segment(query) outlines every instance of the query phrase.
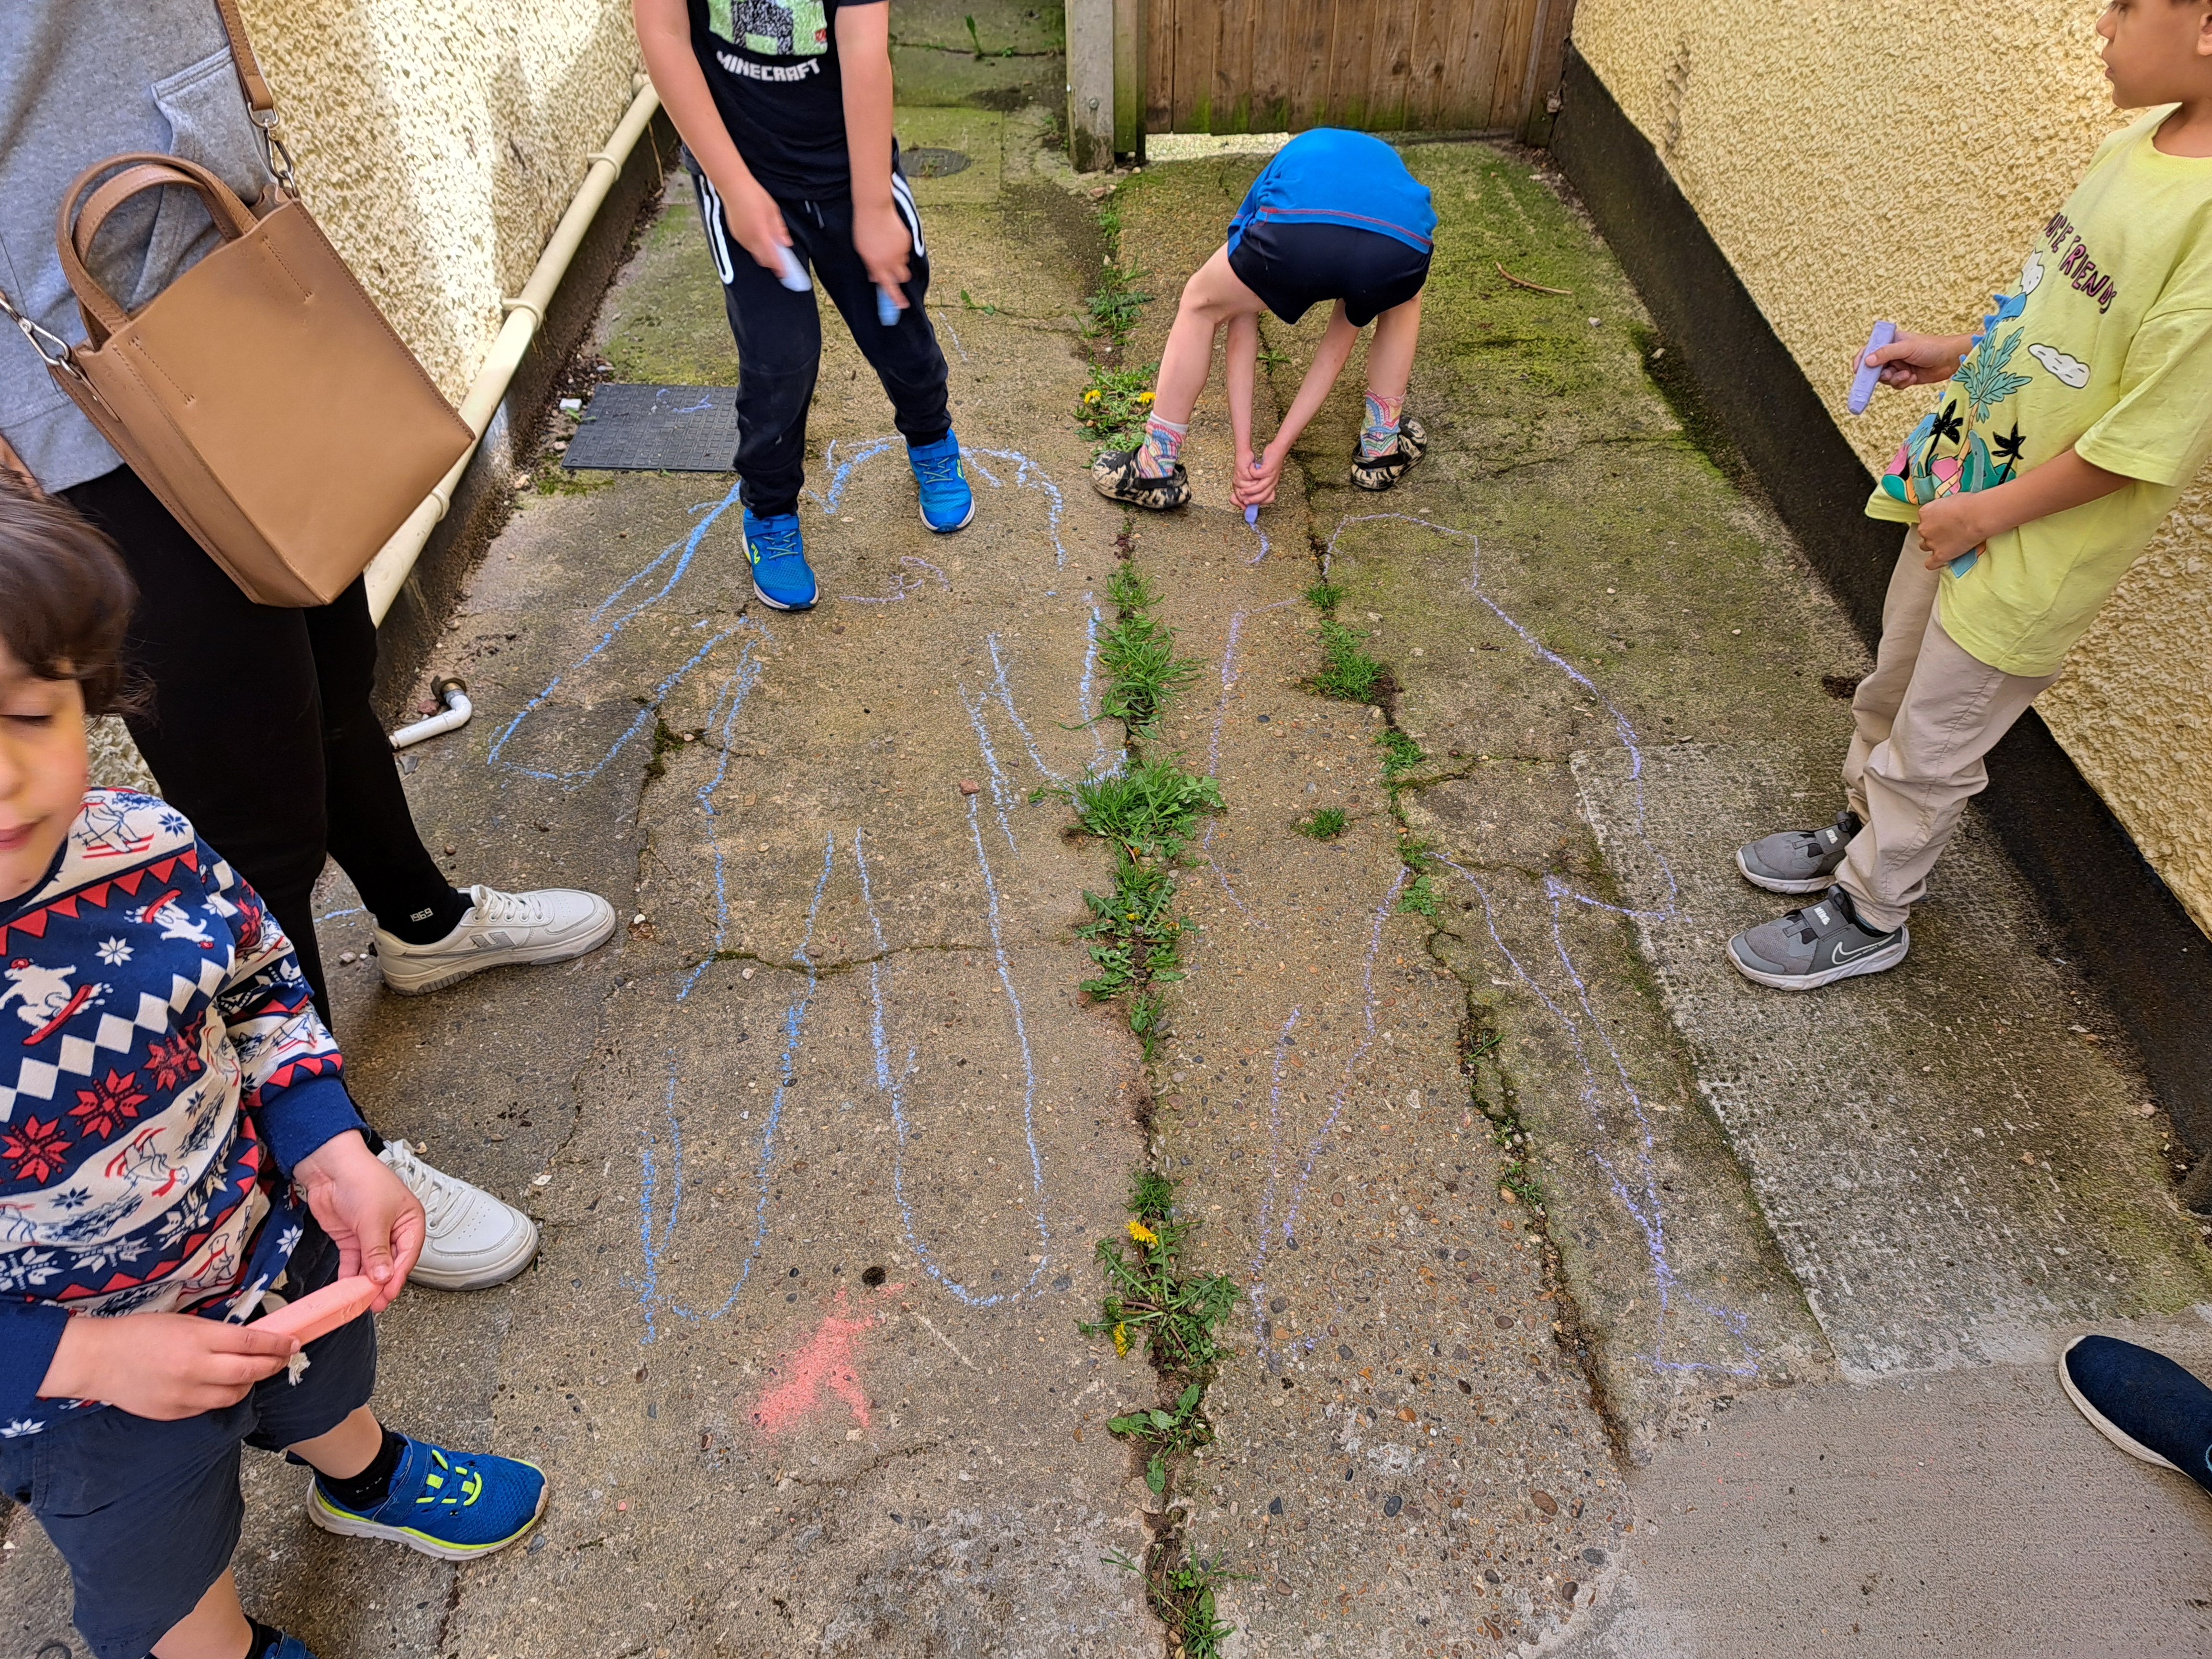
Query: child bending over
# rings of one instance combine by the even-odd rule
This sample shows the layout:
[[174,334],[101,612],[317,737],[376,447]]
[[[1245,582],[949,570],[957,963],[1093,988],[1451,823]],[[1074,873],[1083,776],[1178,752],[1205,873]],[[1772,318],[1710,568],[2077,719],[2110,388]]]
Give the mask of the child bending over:
[[115,707],[132,587],[111,546],[70,510],[0,485],[0,1488],[37,1516],[72,1572],[76,1626],[100,1659],[306,1659],[303,1644],[244,1615],[228,1563],[240,1532],[240,1446],[283,1451],[316,1470],[307,1514],[321,1528],[462,1559],[501,1548],[530,1529],[545,1502],[544,1477],[526,1462],[455,1453],[389,1431],[368,1407],[376,1364],[369,1314],[301,1346],[250,1322],[269,1305],[359,1273],[377,1283],[379,1310],[399,1291],[425,1236],[422,1205],[365,1144],[333,1041],[318,1018],[290,945],[252,889],[163,801],[122,790],[87,789],[86,717]]
[[[1232,500],[1239,508],[1271,503],[1291,448],[1329,393],[1362,328],[1376,324],[1369,351],[1365,419],[1352,465],[1352,482],[1367,490],[1388,489],[1426,449],[1423,427],[1401,412],[1419,329],[1420,295],[1430,266],[1437,217],[1429,196],[1389,145],[1362,133],[1315,128],[1290,141],[1260,173],[1231,221],[1227,240],[1185,284],[1160,368],[1143,443],[1135,450],[1103,454],[1092,465],[1093,485],[1109,498],[1157,511],[1182,506],[1191,493],[1180,453],[1197,399],[1209,376],[1215,333],[1227,326],[1226,385],[1237,456]],[[1251,446],[1252,390],[1262,309],[1292,325],[1316,302],[1332,304],[1330,322],[1297,393],[1271,443],[1255,455]]]

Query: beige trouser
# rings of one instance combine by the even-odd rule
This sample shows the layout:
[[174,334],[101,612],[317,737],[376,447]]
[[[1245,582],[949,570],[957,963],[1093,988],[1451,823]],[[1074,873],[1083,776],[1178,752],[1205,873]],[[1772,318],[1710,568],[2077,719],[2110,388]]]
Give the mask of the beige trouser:
[[1942,627],[1937,612],[1938,572],[1926,570],[1915,526],[1909,529],[1887,592],[1876,668],[1861,682],[1852,702],[1856,732],[1842,771],[1850,807],[1864,823],[1836,877],[1869,926],[1889,931],[1903,924],[1959,823],[1967,800],[1988,785],[1984,757],[2057,675],[2021,677],[1986,665],[1959,646]]

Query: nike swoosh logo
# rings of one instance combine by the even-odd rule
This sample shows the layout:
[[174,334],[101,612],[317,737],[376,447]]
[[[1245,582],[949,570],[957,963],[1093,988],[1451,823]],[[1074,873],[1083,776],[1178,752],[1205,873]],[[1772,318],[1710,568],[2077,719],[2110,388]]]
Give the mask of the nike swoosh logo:
[[1835,959],[1839,962],[1848,961],[1882,947],[1891,941],[1885,939],[1856,951],[1848,951],[1839,945],[1835,948]]

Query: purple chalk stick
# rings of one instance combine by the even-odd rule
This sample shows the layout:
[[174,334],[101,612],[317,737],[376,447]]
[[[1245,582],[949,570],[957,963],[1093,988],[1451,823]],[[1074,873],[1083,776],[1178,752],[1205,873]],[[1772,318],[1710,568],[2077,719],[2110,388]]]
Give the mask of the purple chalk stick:
[[1879,381],[1880,369],[1866,364],[1865,358],[1871,352],[1893,342],[1897,333],[1895,323],[1885,320],[1875,324],[1867,344],[1859,356],[1856,372],[1852,381],[1847,402],[1849,411],[1856,416],[1864,411]]

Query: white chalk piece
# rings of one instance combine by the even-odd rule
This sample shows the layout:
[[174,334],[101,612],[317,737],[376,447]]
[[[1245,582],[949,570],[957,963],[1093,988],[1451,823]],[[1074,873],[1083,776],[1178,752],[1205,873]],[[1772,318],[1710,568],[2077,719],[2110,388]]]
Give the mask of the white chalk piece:
[[811,286],[810,276],[790,247],[780,245],[777,251],[781,266],[779,280],[787,289],[796,292],[808,291]]

